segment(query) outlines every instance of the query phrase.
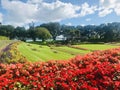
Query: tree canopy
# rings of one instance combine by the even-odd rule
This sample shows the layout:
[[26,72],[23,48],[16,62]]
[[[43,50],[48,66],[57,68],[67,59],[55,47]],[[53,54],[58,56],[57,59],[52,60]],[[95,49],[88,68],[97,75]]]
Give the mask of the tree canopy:
[[36,28],[35,29],[37,38],[42,39],[43,42],[47,39],[51,38],[52,36],[48,30],[46,28],[42,27],[38,27]]
[[109,42],[120,41],[120,23],[118,22],[109,23],[105,24],[96,25],[92,25],[80,26],[82,25],[74,26],[61,25],[57,22],[52,23],[54,22],[50,23],[46,23],[36,26],[33,25],[28,28],[30,29],[26,29],[23,27],[15,27],[11,25],[0,25],[0,36],[5,36],[11,39],[17,39],[25,41],[27,38],[31,38],[34,42],[35,41],[37,37],[38,38],[42,39],[43,41],[52,37],[53,40],[56,40],[56,37],[60,35],[63,35],[66,39],[66,40],[74,42],[77,41],[85,42],[83,41],[94,42]]
[[53,22],[55,23],[51,22],[49,23],[45,23],[40,25],[40,27],[44,27],[47,28],[52,36],[53,40],[56,40],[56,36],[58,36],[60,32],[61,28],[60,30],[61,27],[59,23],[57,22]]

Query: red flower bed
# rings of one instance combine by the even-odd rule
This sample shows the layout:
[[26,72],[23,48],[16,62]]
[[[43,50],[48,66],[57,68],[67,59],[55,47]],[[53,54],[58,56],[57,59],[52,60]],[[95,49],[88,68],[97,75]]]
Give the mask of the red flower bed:
[[12,89],[16,90],[20,88],[20,89],[29,90],[120,90],[120,48],[116,49],[115,49],[103,51],[99,51],[83,56],[77,56],[74,58],[68,61],[51,61],[43,63],[44,62],[32,63],[28,63],[20,64],[22,63],[14,64],[0,64],[0,90],[14,90]]

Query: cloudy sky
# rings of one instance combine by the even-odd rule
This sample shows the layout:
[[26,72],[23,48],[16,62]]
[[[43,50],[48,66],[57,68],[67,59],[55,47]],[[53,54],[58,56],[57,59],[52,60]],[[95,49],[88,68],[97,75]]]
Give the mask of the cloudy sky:
[[117,22],[119,22],[120,20],[120,0],[0,0],[0,22],[2,22],[4,24],[10,24],[16,26],[29,25],[27,24],[33,21],[37,24],[39,24],[49,22],[60,22],[60,24],[73,25],[84,25],[93,24],[98,25],[102,23]]

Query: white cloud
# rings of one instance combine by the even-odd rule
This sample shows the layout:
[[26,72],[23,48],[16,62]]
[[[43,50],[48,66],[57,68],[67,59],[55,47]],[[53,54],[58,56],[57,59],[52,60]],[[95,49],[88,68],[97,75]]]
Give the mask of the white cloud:
[[86,21],[91,21],[91,18],[87,18]]
[[4,21],[3,20],[3,16],[1,12],[0,14],[0,22]]
[[28,0],[27,3],[31,3],[36,4],[36,3],[40,3],[44,0]]
[[49,3],[43,1],[45,0],[28,0],[26,3],[19,0],[1,0],[2,9],[3,7],[7,12],[6,16],[5,14],[4,16],[4,20],[6,23],[16,25],[14,26],[20,25],[24,25],[33,21],[36,22],[50,22],[59,21],[71,18],[82,17],[89,14],[93,14],[97,9],[96,6],[89,6],[89,4],[87,3],[85,3],[80,6],[74,5],[70,3],[60,2],[62,1],[56,0],[55,2]]
[[[94,14],[97,10],[99,17],[103,17],[115,11],[116,15],[120,16],[120,0],[99,0],[100,2],[100,4],[95,6],[91,6],[86,2],[80,5],[81,6],[74,5],[71,3],[66,3],[59,0],[57,0],[54,2],[48,3],[43,0],[27,0],[27,2],[26,3],[21,1],[22,0],[1,0],[1,2],[2,8],[6,10],[7,12],[7,14],[4,14],[0,13],[0,21],[2,21],[6,23],[7,24],[11,24],[15,26],[20,25],[25,25],[33,21],[36,22],[52,22],[59,21],[72,18],[83,17],[90,14]],[[86,21],[91,21],[91,19],[87,18]],[[70,24],[69,22],[68,24]]]
[[120,15],[120,11],[119,13],[120,9],[120,0],[100,0],[100,4],[99,13],[98,15],[101,17],[103,17],[113,12],[113,11],[118,15]]
[[114,7],[114,10],[119,17],[120,15],[120,3],[118,3],[116,7],[115,9]]
[[81,26],[85,26],[85,24],[81,24]]
[[28,23],[32,21],[34,21],[33,16],[34,14],[35,16],[36,10],[37,10],[35,5],[29,4],[24,3],[20,1],[16,1],[2,0],[1,3],[2,3],[2,7],[7,10],[7,15],[3,16],[6,18],[4,18],[6,22],[7,21],[6,23],[16,25],[22,25],[26,23]]
[[36,17],[36,18],[40,18],[42,22],[43,21],[47,22],[52,21],[60,21],[64,19],[76,17],[77,15],[77,13],[76,12],[80,10],[80,7],[78,6],[73,5],[70,3],[65,3],[58,1],[51,3],[47,3],[43,2],[42,4],[38,6],[38,10],[36,14],[37,14]]
[[84,15],[92,14],[97,10],[97,6],[89,6],[89,4],[85,2],[86,3],[82,4],[81,9],[80,16],[86,16]]
[[77,17],[77,11],[80,10],[80,6],[73,5],[70,3],[64,3],[60,1],[58,1],[51,3],[42,2],[42,0],[28,0],[27,3],[22,2],[17,0],[16,1],[2,0],[1,0],[2,6],[2,8],[6,9],[7,13],[8,12],[6,16],[3,17],[5,17],[5,21],[8,21],[6,22],[12,24],[17,25],[21,25],[32,22],[32,21],[37,22],[45,22],[60,21],[64,19],[70,18]]
[[70,23],[65,24],[68,26],[72,26],[72,23],[68,22]]
[[104,9],[100,11],[99,14],[100,17],[103,17],[111,13],[112,13],[113,10],[111,9]]

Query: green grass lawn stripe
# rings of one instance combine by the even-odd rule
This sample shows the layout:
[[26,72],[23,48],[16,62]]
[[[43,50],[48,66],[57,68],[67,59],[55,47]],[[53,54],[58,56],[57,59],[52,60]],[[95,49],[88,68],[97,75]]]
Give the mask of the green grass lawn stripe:
[[71,58],[75,56],[76,55],[80,54],[83,55],[87,53],[92,52],[90,50],[103,50],[118,47],[116,46],[101,44],[86,44],[76,45],[76,46],[89,49],[89,50],[82,50],[78,49],[65,46],[55,47],[56,46],[49,47],[44,45],[32,44],[26,43],[22,43],[18,46],[18,50],[29,60],[33,62],[40,61],[56,60],[66,60]]
[[[40,51],[40,53],[36,52],[35,51],[36,55],[40,55],[43,60],[44,60],[48,59],[46,60],[54,59],[60,59],[58,58],[64,59],[66,58],[62,58],[61,57],[62,55],[64,57],[63,53],[64,55],[64,53],[56,51],[58,52],[56,53],[52,52],[55,50],[51,50],[48,46],[42,46],[42,47],[41,49],[39,45],[33,45],[32,49],[33,48],[35,48]],[[37,46],[38,46],[38,47],[37,48]],[[66,54],[66,53],[65,52],[65,54]]]
[[[41,49],[40,45],[33,44],[29,44],[31,45],[29,47],[27,43],[23,43],[18,46],[18,50],[27,58],[31,61],[33,62],[36,61],[40,61],[38,60],[42,61],[55,60],[63,60],[68,59],[74,56],[72,55],[70,55],[70,54],[59,51],[56,52],[58,53],[54,53],[53,50],[52,50],[47,46],[45,46],[41,45],[42,47]],[[34,49],[36,50],[33,50]]]
[[102,44],[83,44],[79,45],[74,45],[82,48],[84,48],[92,50],[104,50],[112,48],[116,48],[117,46],[110,45]]
[[19,45],[18,48],[18,49],[23,55],[24,56],[30,60],[31,61],[36,61],[41,58],[37,57],[39,56],[34,55],[34,53],[30,48],[29,49],[25,43],[23,43]]
[[81,50],[72,48],[65,46],[61,47],[55,47],[56,50],[58,50],[68,53],[77,55],[78,54],[85,54],[89,52],[91,51],[89,51]]

